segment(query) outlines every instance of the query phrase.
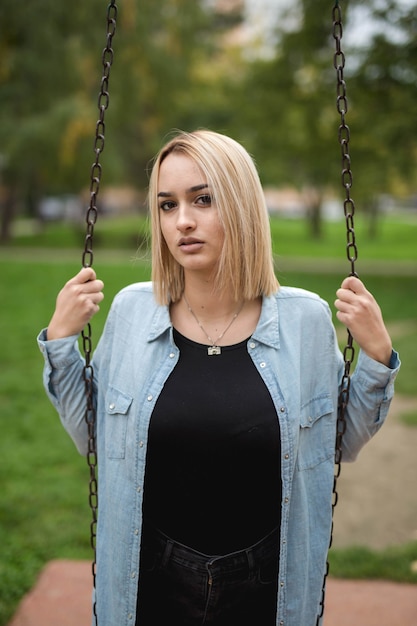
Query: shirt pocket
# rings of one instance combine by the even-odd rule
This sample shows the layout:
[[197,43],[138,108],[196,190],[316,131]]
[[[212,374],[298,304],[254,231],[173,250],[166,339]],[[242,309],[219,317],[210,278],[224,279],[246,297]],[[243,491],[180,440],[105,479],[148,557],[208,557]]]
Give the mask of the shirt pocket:
[[298,469],[303,470],[310,469],[327,460],[334,455],[335,445],[335,425],[334,406],[331,396],[326,394],[314,397],[301,407],[299,442],[297,461]]
[[108,458],[124,458],[126,450],[126,441],[128,417],[129,410],[133,400],[134,399],[130,396],[113,387],[109,387],[106,395],[105,426],[106,452]]

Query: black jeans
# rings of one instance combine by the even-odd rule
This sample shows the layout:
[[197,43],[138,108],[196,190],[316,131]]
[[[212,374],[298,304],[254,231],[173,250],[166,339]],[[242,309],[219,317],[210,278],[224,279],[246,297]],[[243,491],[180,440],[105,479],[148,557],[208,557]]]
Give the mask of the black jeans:
[[277,597],[277,584],[279,552],[279,533],[278,528],[257,543],[246,549],[223,556],[207,556],[171,539],[158,530],[145,527],[143,532],[136,626],[275,626]]

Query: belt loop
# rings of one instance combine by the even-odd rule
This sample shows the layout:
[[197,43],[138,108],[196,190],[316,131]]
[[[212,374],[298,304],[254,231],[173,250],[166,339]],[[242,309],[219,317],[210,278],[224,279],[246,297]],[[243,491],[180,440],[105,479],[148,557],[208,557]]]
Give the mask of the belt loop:
[[170,539],[167,539],[162,559],[162,564],[161,562],[162,568],[166,566],[170,558],[172,551],[174,542]]

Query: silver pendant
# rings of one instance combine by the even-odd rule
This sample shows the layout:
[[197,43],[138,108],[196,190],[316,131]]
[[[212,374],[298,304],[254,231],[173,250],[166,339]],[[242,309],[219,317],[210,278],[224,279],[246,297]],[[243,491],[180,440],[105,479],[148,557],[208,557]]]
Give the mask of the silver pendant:
[[209,356],[216,355],[220,355],[221,353],[221,348],[218,346],[217,346],[214,345],[207,348],[207,352]]

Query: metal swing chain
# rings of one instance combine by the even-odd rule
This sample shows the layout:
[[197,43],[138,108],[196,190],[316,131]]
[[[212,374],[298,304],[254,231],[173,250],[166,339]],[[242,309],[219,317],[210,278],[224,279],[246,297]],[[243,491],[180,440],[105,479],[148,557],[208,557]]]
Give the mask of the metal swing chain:
[[[117,8],[115,1],[111,0],[107,8],[107,30],[106,45],[102,54],[102,62],[103,70],[98,100],[99,118],[96,123],[94,147],[95,159],[90,171],[90,200],[86,215],[86,232],[82,262],[82,267],[91,267],[93,262],[93,242],[94,228],[98,214],[97,203],[102,171],[100,156],[105,146],[105,112],[109,105],[109,91],[108,91],[110,72],[113,61],[112,41],[116,30]],[[98,503],[97,463],[96,432],[96,412],[93,399],[93,367],[91,363],[92,349],[92,332],[89,322],[82,332],[82,343],[85,362],[83,370],[83,378],[85,386],[86,404],[84,418],[87,424],[88,434],[88,449],[86,457],[89,469],[89,504],[92,516],[90,526],[90,541],[93,552],[92,572],[94,589],[96,585],[96,538]],[[96,604],[94,600],[93,609],[96,626],[98,624],[96,608]]]
[[[348,106],[344,76],[345,57],[341,47],[341,41],[343,34],[342,15],[338,0],[333,9],[333,35],[336,46],[334,61],[337,77],[337,109],[341,119],[338,134],[342,157],[342,185],[345,190],[344,211],[346,223],[347,241],[346,250],[351,269],[350,275],[357,276],[355,265],[358,255],[354,227],[355,204],[350,194],[353,181],[349,151],[350,131],[345,120]],[[105,112],[109,105],[109,94],[108,90],[110,71],[113,61],[112,40],[116,30],[117,14],[117,6],[115,0],[111,0],[107,10],[107,43],[102,55],[103,73],[98,101],[99,117],[96,126],[94,149],[96,157],[91,169],[90,186],[90,201],[86,216],[86,234],[82,262],[83,267],[91,267],[93,262],[93,236],[98,214],[96,203],[100,185],[102,170],[99,158],[105,146]],[[93,368],[91,364],[92,344],[91,326],[88,323],[82,333],[85,362],[83,373],[86,395],[85,421],[88,427],[88,445],[87,462],[90,470],[89,491],[89,502],[92,514],[90,529],[91,546],[94,552],[92,567],[94,587],[96,578],[96,535],[98,504],[97,461],[95,426],[96,417],[93,399]],[[335,452],[335,467],[333,487],[332,516],[338,500],[337,481],[341,472],[342,449],[341,445],[346,426],[345,415],[350,393],[350,370],[355,354],[352,336],[348,330],[347,344],[344,349],[344,370],[339,397]],[[323,583],[320,611],[315,624],[319,625],[324,612],[325,585],[329,570],[329,563],[327,562]],[[97,626],[96,604],[94,604],[94,617]],[[332,545],[333,519],[329,547]]]
[[[342,162],[342,174],[341,179],[342,185],[345,190],[344,211],[346,226],[347,243],[346,248],[347,257],[350,264],[350,276],[357,276],[355,265],[358,255],[354,226],[355,205],[350,193],[353,181],[349,151],[350,131],[345,118],[348,108],[346,85],[344,78],[345,56],[341,47],[341,41],[343,34],[342,14],[338,0],[336,0],[332,13],[333,23],[333,37],[335,41],[335,50],[333,62],[337,78],[337,90],[336,107],[341,119],[338,131],[338,140],[341,148]],[[349,402],[350,384],[350,372],[355,354],[352,335],[347,329],[347,342],[343,352],[344,364],[344,370],[338,400],[338,412],[336,429],[335,454],[332,506],[332,520],[329,549],[332,545],[333,533],[333,521],[334,511],[338,501],[337,481],[341,473],[342,451],[342,439],[346,429],[346,410]],[[322,589],[322,594],[316,626],[318,626],[324,613],[325,593],[326,580],[329,573],[329,563],[327,559]]]

